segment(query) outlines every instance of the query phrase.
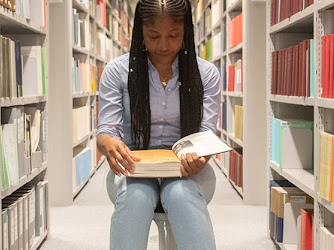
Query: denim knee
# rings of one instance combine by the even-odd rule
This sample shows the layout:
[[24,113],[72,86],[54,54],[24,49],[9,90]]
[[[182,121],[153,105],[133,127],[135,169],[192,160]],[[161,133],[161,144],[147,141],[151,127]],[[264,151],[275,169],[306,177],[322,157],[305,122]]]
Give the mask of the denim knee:
[[182,206],[186,203],[191,203],[195,202],[199,199],[204,200],[203,193],[199,186],[196,182],[192,180],[187,178],[182,178],[184,179],[179,179],[172,181],[167,180],[167,183],[162,182],[161,200],[162,206],[163,204],[164,209],[168,210],[171,205],[174,207]]

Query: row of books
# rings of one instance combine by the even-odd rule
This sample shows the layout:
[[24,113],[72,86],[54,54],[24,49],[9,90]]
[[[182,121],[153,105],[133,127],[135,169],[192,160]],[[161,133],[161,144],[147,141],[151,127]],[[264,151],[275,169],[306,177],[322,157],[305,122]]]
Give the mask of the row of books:
[[224,153],[226,154],[230,154],[227,156],[228,155],[224,156],[229,158],[229,163],[228,167],[229,173],[229,179],[238,187],[243,188],[243,162],[242,149],[240,148],[236,148],[234,149],[228,153]]
[[315,73],[314,64],[314,39],[308,39],[301,42],[297,45],[277,51],[272,52],[272,72],[271,93],[274,94],[290,96],[295,96],[314,97],[314,71]]
[[72,185],[73,193],[79,187],[86,181],[88,180],[92,171],[92,169],[95,165],[92,166],[92,157],[91,148],[90,146],[95,149],[96,147],[96,140],[94,145],[91,145],[95,142],[93,140],[89,142],[92,144],[88,147],[81,148],[81,147],[74,148],[73,156],[72,161],[72,181],[73,187]]
[[234,114],[235,122],[235,138],[240,139],[242,142],[243,140],[243,106],[235,105],[235,110]]
[[329,250],[334,249],[334,227],[320,227],[319,230],[319,239],[320,249],[323,250]]
[[41,26],[42,27],[46,27],[46,0],[2,0],[1,2],[0,0],[0,5],[12,12],[16,15],[32,21],[33,23]]
[[237,61],[237,62],[233,64],[228,67],[228,89],[226,89],[230,92],[234,92],[238,93],[243,92],[243,62],[242,58],[238,60]]
[[49,229],[48,214],[48,181],[40,181],[35,184],[28,184],[22,187],[9,196],[2,200],[2,250],[15,249],[31,249],[36,238],[44,234]]
[[271,129],[271,147],[272,153],[271,157],[272,161],[276,162],[281,168],[304,169],[313,169],[313,133],[314,125],[313,121],[309,121],[293,119],[286,119],[272,118]]
[[271,0],[271,25],[277,24],[278,23],[284,20],[301,11],[309,6],[313,4],[314,0]]
[[323,98],[334,98],[334,34],[330,34],[332,35],[328,35],[322,36],[322,45],[321,66],[321,85],[322,89],[321,96]]
[[226,131],[227,131],[227,108],[226,101],[224,101],[220,103],[220,111],[218,121],[218,126]]
[[204,44],[200,44],[200,47],[198,51],[198,56],[206,60],[210,61],[212,58],[212,38],[211,38]]
[[90,32],[89,21],[90,20],[86,19],[86,14],[82,12],[78,12],[77,9],[72,8],[72,17],[73,15],[72,22],[73,22],[72,29],[73,43],[78,46],[79,46],[88,50],[90,50]]
[[297,246],[297,249],[313,249],[313,228],[314,220],[313,216],[314,212],[313,198],[308,195],[290,183],[284,180],[275,180],[270,182],[270,215],[269,222],[270,236],[278,242]]
[[0,89],[1,97],[14,98],[18,97],[37,96],[45,95],[46,91],[46,76],[45,53],[45,48],[40,46],[21,46],[21,42],[2,36],[0,36],[0,54],[2,55],[0,59],[0,83],[1,87]]
[[98,91],[99,85],[99,81],[104,67],[102,66],[97,66],[93,65],[92,61],[89,63],[84,62],[79,59],[76,59],[72,58],[72,69],[73,75],[72,73],[73,78],[72,83],[72,89],[73,93],[88,93]]
[[26,106],[18,106],[14,107],[5,107],[1,108],[1,119],[2,123],[0,131],[1,172],[2,184],[2,191],[12,186],[18,186],[20,179],[30,174],[35,169],[39,169],[46,160],[46,113],[36,107]]
[[107,13],[106,2],[103,0],[96,0],[95,13],[95,19],[99,22],[105,27],[107,27]]
[[319,190],[319,195],[323,198],[333,203],[334,203],[334,147],[334,135],[329,133],[323,132],[320,134],[321,142],[320,153],[320,157]]
[[230,21],[228,29],[229,48],[231,49],[231,48],[235,47],[241,43],[242,43],[243,39],[243,17],[242,19],[243,15],[242,13],[238,15]]

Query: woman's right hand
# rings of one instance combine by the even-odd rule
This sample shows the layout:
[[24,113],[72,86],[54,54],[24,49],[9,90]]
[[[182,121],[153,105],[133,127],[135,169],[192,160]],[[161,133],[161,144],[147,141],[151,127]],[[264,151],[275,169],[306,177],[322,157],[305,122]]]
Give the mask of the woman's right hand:
[[[131,152],[131,151],[125,144],[125,143],[118,139],[110,136],[104,135],[106,136],[100,144],[105,154],[110,167],[114,174],[118,176],[121,176],[121,174],[128,176],[128,171],[132,174],[134,173],[135,165],[135,161],[139,161],[142,159],[135,155]],[[124,170],[120,165],[119,167],[118,161],[124,168]]]

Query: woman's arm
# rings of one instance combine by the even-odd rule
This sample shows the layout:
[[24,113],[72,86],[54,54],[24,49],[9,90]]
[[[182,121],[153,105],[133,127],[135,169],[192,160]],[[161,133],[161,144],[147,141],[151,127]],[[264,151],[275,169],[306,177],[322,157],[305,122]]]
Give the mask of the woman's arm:
[[[118,71],[117,64],[111,61],[105,68],[102,74],[100,82],[99,109],[99,123],[97,129],[97,146],[100,152],[104,154],[106,157],[110,167],[115,174],[119,176],[122,174],[127,176],[128,172],[133,173],[134,169],[134,160],[139,160],[130,150],[122,140],[123,136],[123,103],[122,105],[123,97],[123,92],[124,84],[119,75],[123,73]],[[124,169],[119,165],[120,163],[124,168]]]

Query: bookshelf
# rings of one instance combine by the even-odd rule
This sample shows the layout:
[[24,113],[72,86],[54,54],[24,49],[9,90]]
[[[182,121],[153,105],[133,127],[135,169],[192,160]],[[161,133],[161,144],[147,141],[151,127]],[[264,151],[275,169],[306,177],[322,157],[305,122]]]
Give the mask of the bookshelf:
[[[54,146],[50,156],[49,178],[50,182],[50,205],[70,205],[105,159],[96,149],[96,131],[98,103],[98,82],[104,66],[112,59],[128,51],[132,27],[132,13],[127,0],[100,1],[92,0],[72,0],[70,1],[52,1],[50,8],[50,28],[52,32],[50,36],[51,61],[50,84],[50,113],[49,128],[51,132],[50,137],[50,144]],[[66,39],[58,39],[62,36]]]
[[[265,126],[264,122],[266,118],[265,113],[265,49],[265,15],[266,7],[264,1],[237,0],[233,1],[219,0],[200,0],[195,3],[194,15],[195,19],[195,39],[198,55],[216,65],[221,73],[221,81],[222,105],[225,105],[225,111],[221,110],[217,130],[222,140],[238,151],[239,163],[237,173],[229,171],[230,159],[229,154],[221,154],[215,161],[237,192],[242,197],[245,204],[262,205],[266,204],[266,177],[265,173],[266,165],[263,154],[266,148]],[[242,66],[239,70],[239,82],[242,78],[242,88],[234,91],[228,91],[229,71],[229,66],[236,64],[242,57]],[[243,18],[238,23],[244,27],[238,31],[239,40],[234,44],[230,44],[230,37],[229,27],[241,13]],[[236,106],[242,106],[241,119],[244,125],[239,132],[235,130]],[[238,181],[232,178],[234,174],[238,175]],[[242,169],[239,168],[242,160]]]
[[[313,198],[314,206],[313,237],[313,249],[330,249],[323,246],[323,236],[321,233],[323,227],[329,227],[334,225],[334,204],[321,196],[322,186],[318,183],[322,182],[322,162],[325,156],[322,150],[322,133],[326,132],[334,135],[333,123],[334,103],[333,99],[322,97],[323,90],[322,81],[322,53],[323,47],[322,36],[329,35],[334,33],[333,22],[334,14],[333,10],[334,4],[334,0],[315,0],[313,4],[300,11],[288,18],[271,26],[271,21],[272,1],[267,1],[267,17],[266,21],[267,27],[267,92],[266,96],[267,116],[267,145],[266,156],[268,176],[267,186],[270,180],[276,180],[285,179],[287,180]],[[272,123],[274,118],[285,118],[302,119],[314,122],[312,143],[313,153],[312,168],[302,168],[288,169],[280,166],[272,160],[272,152],[274,151],[272,141]],[[291,46],[295,46],[306,39],[313,39],[314,43],[314,49],[310,48],[310,58],[313,57],[314,67],[310,66],[310,81],[305,84],[312,86],[312,80],[314,85],[314,92],[304,96],[291,96],[275,94],[272,93],[272,82],[275,77],[272,69],[275,68],[272,62],[274,61],[272,52],[285,49]],[[283,242],[276,244],[282,249],[286,249],[290,247],[296,249],[297,245],[288,245]],[[268,185],[268,207],[270,210],[270,190]],[[298,149],[302,149],[300,145],[296,144]],[[269,226],[267,231],[270,232]]]
[[[48,110],[49,48],[49,0],[41,1],[27,2],[24,9],[22,2],[9,1],[0,3],[0,35],[1,39],[0,54],[0,80],[1,84],[0,107],[1,135],[0,145],[1,153],[1,179],[0,177],[2,215],[0,219],[1,230],[0,245],[6,249],[17,249],[25,247],[37,250],[48,235],[49,229],[49,223],[48,182],[47,173],[49,165],[48,150],[49,140],[47,127],[49,108]],[[38,79],[31,85],[30,78]],[[31,67],[35,67],[36,71],[30,72]],[[30,126],[26,123],[30,119]],[[21,59],[25,63],[20,63]]]

